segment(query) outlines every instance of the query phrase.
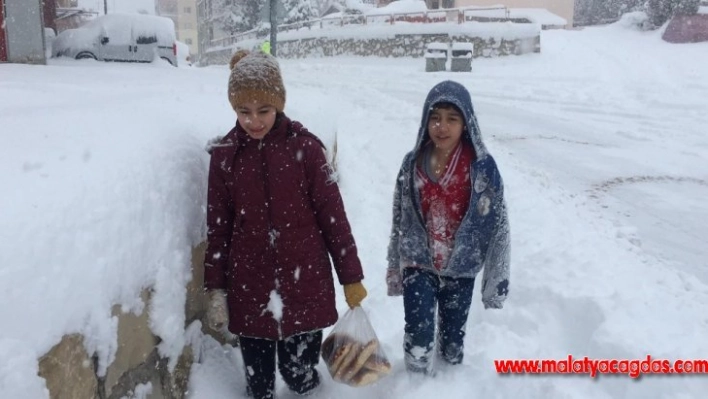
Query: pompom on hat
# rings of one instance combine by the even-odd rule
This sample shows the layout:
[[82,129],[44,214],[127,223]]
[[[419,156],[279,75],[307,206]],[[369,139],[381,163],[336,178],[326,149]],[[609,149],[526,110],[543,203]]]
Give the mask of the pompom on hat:
[[234,110],[243,105],[250,103],[262,103],[274,106],[278,112],[283,112],[286,97],[286,93],[278,63],[275,57],[260,51],[252,52],[245,50],[239,50],[232,57],[229,64],[231,70],[228,85],[228,94],[229,100]]

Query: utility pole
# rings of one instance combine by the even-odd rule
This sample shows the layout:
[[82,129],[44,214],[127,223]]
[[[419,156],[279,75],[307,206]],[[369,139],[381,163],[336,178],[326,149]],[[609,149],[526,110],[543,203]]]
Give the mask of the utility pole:
[[269,0],[270,27],[270,42],[271,54],[275,57],[277,53],[277,0]]
[[107,14],[107,1],[109,0],[104,0],[104,15]]

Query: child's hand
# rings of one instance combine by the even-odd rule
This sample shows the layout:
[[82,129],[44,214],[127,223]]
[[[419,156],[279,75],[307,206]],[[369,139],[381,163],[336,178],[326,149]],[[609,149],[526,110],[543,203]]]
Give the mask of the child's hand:
[[367,296],[367,292],[365,288],[361,282],[349,284],[344,285],[344,289],[346,301],[350,308],[354,308],[360,305],[362,300]]
[[490,300],[483,300],[484,308],[487,309],[502,309],[503,307],[503,302],[498,300],[492,300],[494,299]]
[[399,296],[403,295],[402,279],[401,272],[399,268],[387,268],[386,280],[388,289],[387,294],[389,296]]
[[226,294],[225,290],[219,289],[209,290],[207,294],[208,299],[207,312],[207,321],[210,328],[216,331],[220,331],[228,325],[228,308]]

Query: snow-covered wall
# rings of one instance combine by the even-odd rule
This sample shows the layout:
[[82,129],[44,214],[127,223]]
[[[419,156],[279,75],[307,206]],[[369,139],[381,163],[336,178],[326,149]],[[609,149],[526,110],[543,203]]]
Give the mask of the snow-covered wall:
[[[280,34],[277,43],[277,56],[284,58],[296,58],[342,56],[419,57],[423,57],[427,45],[434,42],[453,43],[458,42],[475,44],[474,57],[492,57],[540,52],[540,36],[541,28],[539,24],[499,23],[484,23],[472,22],[464,24],[398,24],[394,26],[358,27],[343,28],[334,30],[302,30]],[[201,65],[226,64],[234,50],[243,48],[250,49],[258,48],[265,38],[240,41],[233,45],[213,49],[205,54],[201,60]]]
[[[113,305],[111,311],[116,328],[116,349],[109,364],[102,371],[97,354],[88,354],[85,347],[93,338],[75,334],[67,334],[43,356],[39,359],[37,375],[44,379],[50,398],[108,398],[143,397],[134,395],[140,385],[149,387],[153,397],[168,399],[185,399],[190,369],[195,356],[189,342],[170,359],[160,352],[159,344],[164,340],[152,332],[150,311],[155,307],[153,287],[142,290],[140,297],[145,305],[140,315],[126,310],[120,305]],[[205,312],[203,286],[205,241],[192,249],[191,279],[186,286],[185,323],[187,336],[202,328],[217,339],[226,342],[222,336],[201,322]],[[198,319],[201,323],[192,323]]]

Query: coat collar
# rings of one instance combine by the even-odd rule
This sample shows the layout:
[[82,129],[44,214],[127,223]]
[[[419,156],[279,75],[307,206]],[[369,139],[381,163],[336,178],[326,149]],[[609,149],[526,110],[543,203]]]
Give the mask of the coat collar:
[[290,122],[288,117],[281,113],[277,115],[273,128],[260,140],[251,138],[242,126],[237,122],[234,132],[239,146],[253,146],[264,145],[280,141],[286,138],[288,133]]

